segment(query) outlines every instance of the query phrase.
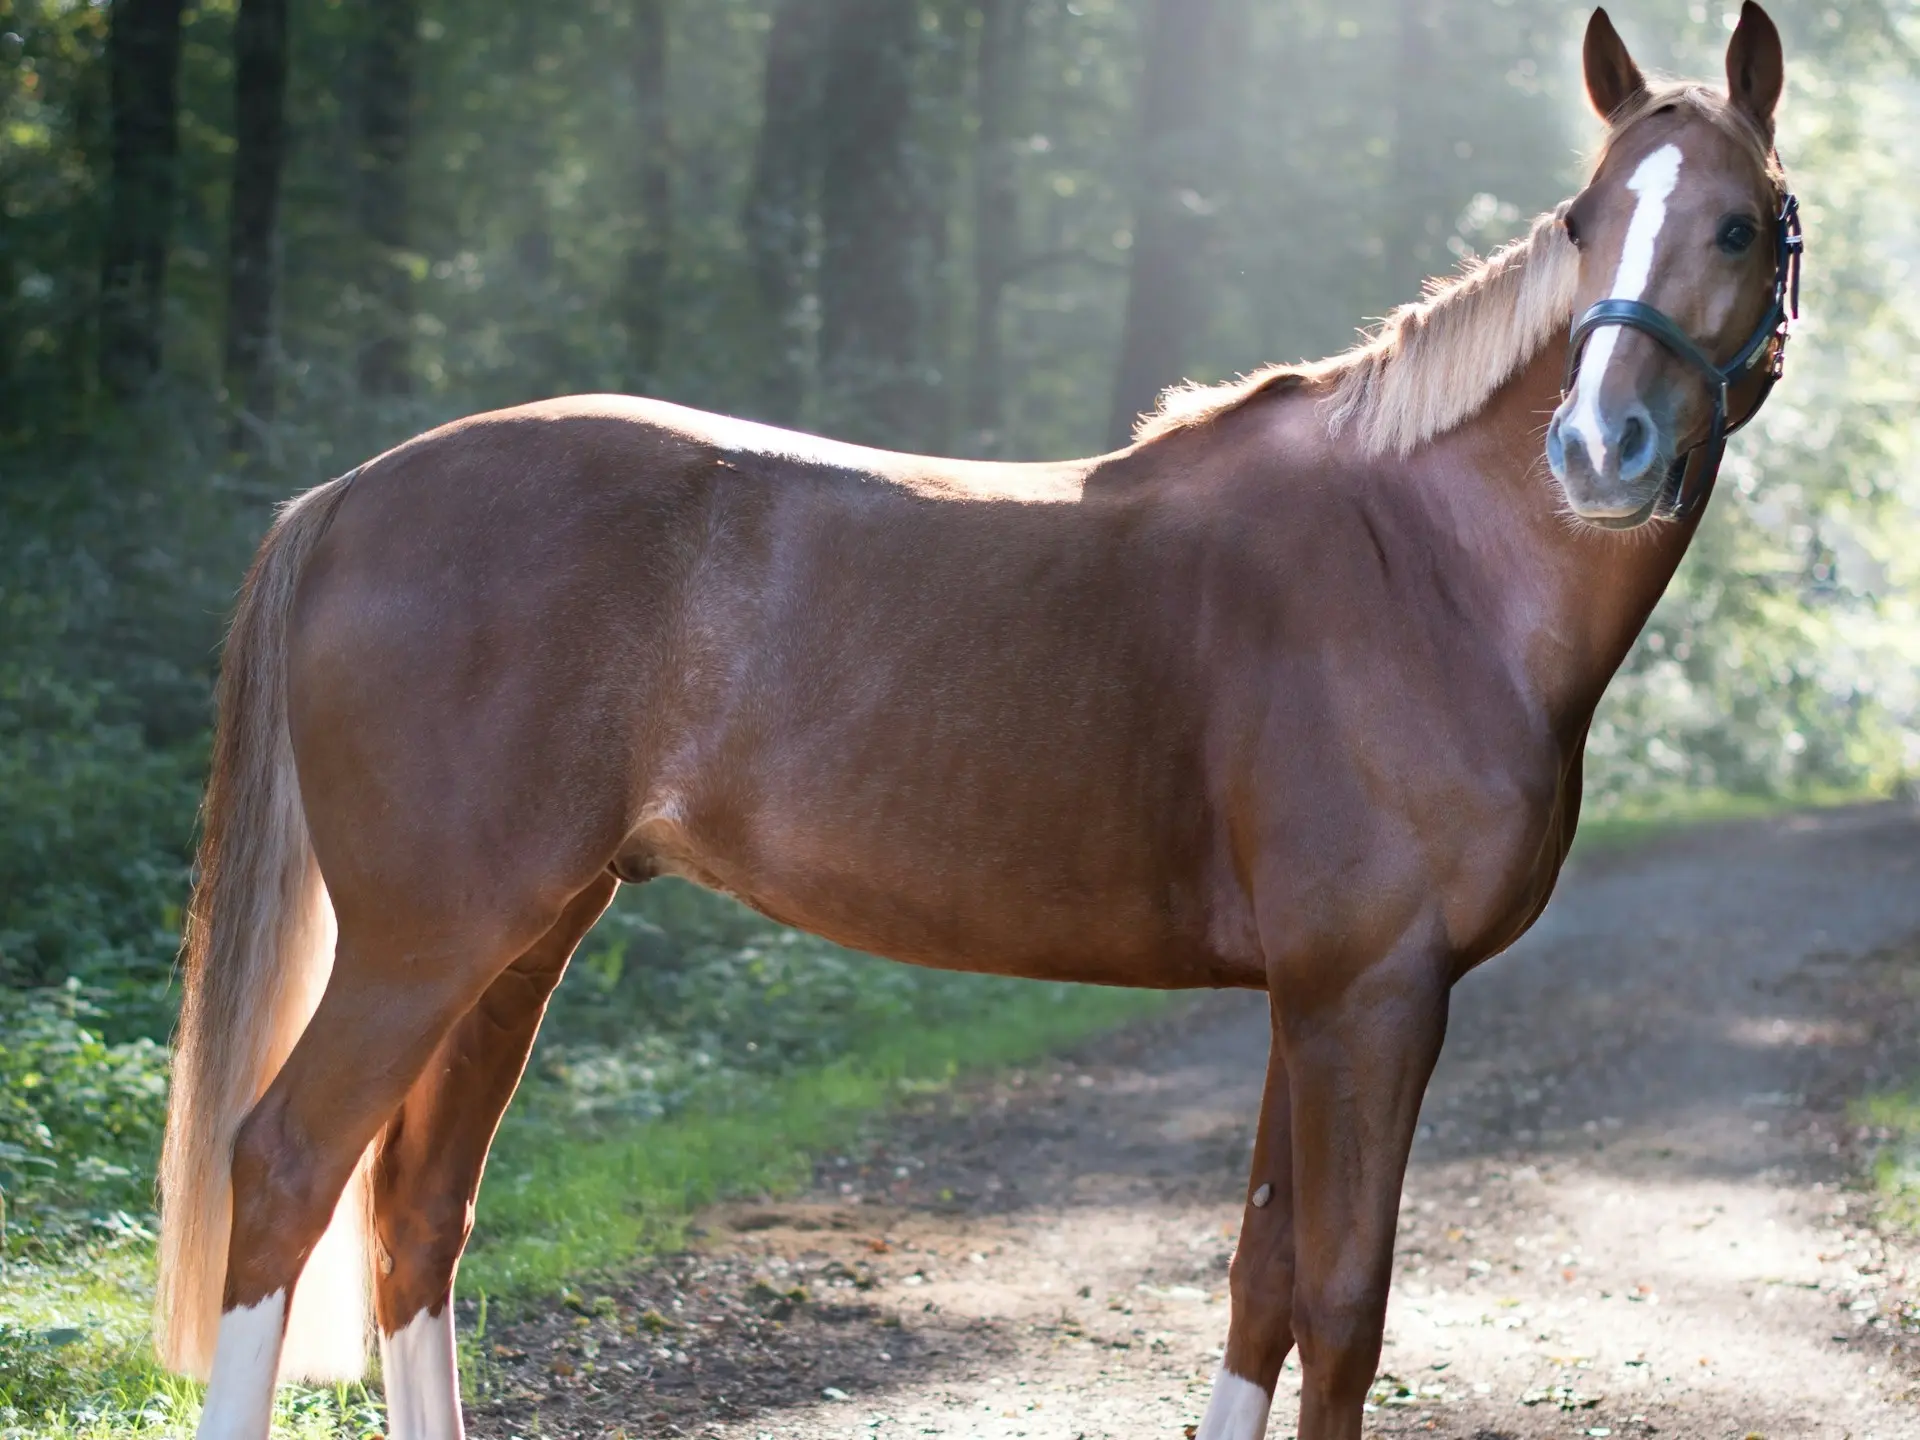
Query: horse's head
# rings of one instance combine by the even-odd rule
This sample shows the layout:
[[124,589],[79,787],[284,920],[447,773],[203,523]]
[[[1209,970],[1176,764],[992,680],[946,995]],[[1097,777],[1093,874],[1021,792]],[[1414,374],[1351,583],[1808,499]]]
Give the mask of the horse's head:
[[1728,47],[1726,97],[1697,86],[1649,87],[1602,9],[1594,12],[1584,41],[1585,82],[1591,103],[1613,128],[1588,187],[1564,210],[1564,225],[1581,254],[1567,392],[1547,431],[1547,458],[1574,514],[1597,525],[1631,529],[1665,508],[1685,510],[1698,499],[1678,496],[1675,460],[1704,445],[1713,465],[1726,432],[1757,409],[1773,373],[1797,229],[1772,152],[1773,115],[1783,84],[1779,34],[1763,11],[1748,0]]

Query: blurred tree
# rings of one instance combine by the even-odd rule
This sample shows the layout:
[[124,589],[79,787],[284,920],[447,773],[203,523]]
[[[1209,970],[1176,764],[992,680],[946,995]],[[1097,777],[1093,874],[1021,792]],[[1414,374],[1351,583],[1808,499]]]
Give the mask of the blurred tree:
[[825,83],[820,115],[822,154],[820,297],[820,378],[822,425],[833,434],[870,443],[910,448],[927,427],[931,405],[922,358],[926,298],[917,288],[914,241],[923,219],[913,148],[913,89],[922,30],[919,6],[902,0],[833,0],[826,49]]
[[[19,247],[10,233],[0,233],[0,440],[5,437],[9,424],[19,346],[16,300],[20,258]],[[25,56],[25,38],[10,30],[0,40],[0,126],[4,126],[16,106],[12,103],[21,90]],[[0,217],[12,212],[11,191],[15,183],[14,164],[0,164]],[[0,152],[9,161],[13,157],[5,151]]]
[[111,172],[101,280],[99,363],[101,380],[110,393],[124,398],[137,392],[158,372],[161,359],[165,275],[174,202],[178,136],[178,85],[182,0],[113,0],[107,54],[110,82]]
[[1005,365],[1002,332],[1004,295],[1017,261],[1019,208],[1016,138],[1020,132],[1027,57],[1029,0],[980,0],[977,60],[978,115],[974,141],[974,285],[970,363],[967,390],[967,419],[972,449],[985,456],[1005,453],[1004,409]]
[[777,0],[772,12],[763,67],[762,109],[742,225],[756,289],[757,314],[748,339],[756,383],[751,406],[759,417],[782,425],[799,420],[805,396],[810,344],[809,263],[813,248],[824,8],[820,0]]
[[358,211],[362,240],[361,302],[364,308],[357,372],[360,392],[370,398],[405,395],[411,390],[410,347],[415,304],[409,232],[409,169],[416,64],[420,26],[418,0],[368,0],[362,46],[359,107],[360,137]]
[[225,350],[227,384],[234,413],[232,448],[251,455],[263,453],[275,409],[277,368],[274,340],[278,218],[286,142],[285,101],[287,78],[287,0],[241,0],[234,28],[235,143],[230,201]]
[[921,306],[923,326],[914,373],[924,393],[921,421],[908,442],[920,449],[943,453],[952,448],[952,426],[962,417],[955,402],[962,392],[949,378],[965,372],[956,352],[960,329],[956,300],[959,278],[954,268],[957,189],[968,127],[966,94],[972,50],[966,34],[977,13],[974,0],[926,0],[922,11],[920,53],[912,86],[913,122],[907,146],[917,214],[910,252],[911,284]]
[[666,0],[632,0],[632,63],[638,125],[631,142],[635,157],[633,212],[619,303],[627,344],[627,387],[636,394],[651,389],[657,377],[666,325],[668,267],[671,250],[671,141],[667,82],[668,21]]
[[1130,284],[1107,436],[1109,445],[1125,444],[1137,415],[1152,408],[1160,389],[1181,379],[1206,320],[1203,268],[1220,199],[1220,138],[1214,131],[1214,100],[1223,92],[1231,57],[1222,41],[1234,0],[1153,0],[1141,80]]

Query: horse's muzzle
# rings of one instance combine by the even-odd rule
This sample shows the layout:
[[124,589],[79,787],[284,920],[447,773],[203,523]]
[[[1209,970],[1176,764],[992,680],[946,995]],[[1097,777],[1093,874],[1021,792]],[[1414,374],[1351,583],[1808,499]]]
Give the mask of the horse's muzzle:
[[1632,529],[1653,517],[1665,488],[1671,446],[1660,424],[1638,399],[1609,413],[1590,406],[1580,414],[1570,397],[1556,412],[1547,432],[1546,448],[1549,465],[1573,512],[1584,521],[1607,528]]

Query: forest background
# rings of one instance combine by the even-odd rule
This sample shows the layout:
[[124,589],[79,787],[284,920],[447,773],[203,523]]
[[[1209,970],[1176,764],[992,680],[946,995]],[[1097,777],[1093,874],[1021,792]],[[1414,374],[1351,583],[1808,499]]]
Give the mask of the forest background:
[[[1559,0],[57,0],[0,0],[0,1179],[10,1280],[63,1273],[74,1255],[144,1254],[178,936],[222,617],[273,504],[444,418],[555,394],[621,389],[893,447],[1019,459],[1085,454],[1117,442],[1161,386],[1344,348],[1358,327],[1575,189],[1599,127],[1582,107],[1575,56],[1586,8]],[[1805,306],[1783,387],[1734,452],[1704,532],[1605,703],[1589,744],[1589,812],[1606,817],[1702,794],[1764,801],[1911,788],[1920,768],[1920,7],[1908,0],[1778,0],[1791,64],[1780,142],[1809,230]],[[527,1106],[579,1126],[655,1123],[890,1045],[925,1062],[970,1024],[1043,1045],[1131,1012],[1114,1000],[887,968],[781,932],[695,893],[650,886],[602,925],[563,994]],[[1732,7],[1630,0],[1613,10],[1643,66],[1717,77]],[[0,1419],[66,1394],[35,1359],[71,1327],[0,1309]]]

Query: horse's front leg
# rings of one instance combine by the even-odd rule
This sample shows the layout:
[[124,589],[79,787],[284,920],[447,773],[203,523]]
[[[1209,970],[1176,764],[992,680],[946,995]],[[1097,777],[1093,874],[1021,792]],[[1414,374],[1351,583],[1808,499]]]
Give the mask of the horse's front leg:
[[1231,1315],[1224,1359],[1196,1440],[1260,1440],[1265,1433],[1273,1395],[1283,1363],[1293,1344],[1292,1310],[1295,1279],[1290,1096],[1275,1007],[1274,1030],[1241,1230],[1230,1272]]
[[1450,981],[1446,965],[1431,946],[1406,947],[1334,987],[1310,975],[1276,993],[1277,1047],[1283,1049],[1291,1099],[1295,1276],[1291,1320],[1304,1371],[1298,1440],[1359,1440],[1365,1398],[1376,1373],[1383,1336],[1400,1193],[1421,1102],[1444,1036]]

